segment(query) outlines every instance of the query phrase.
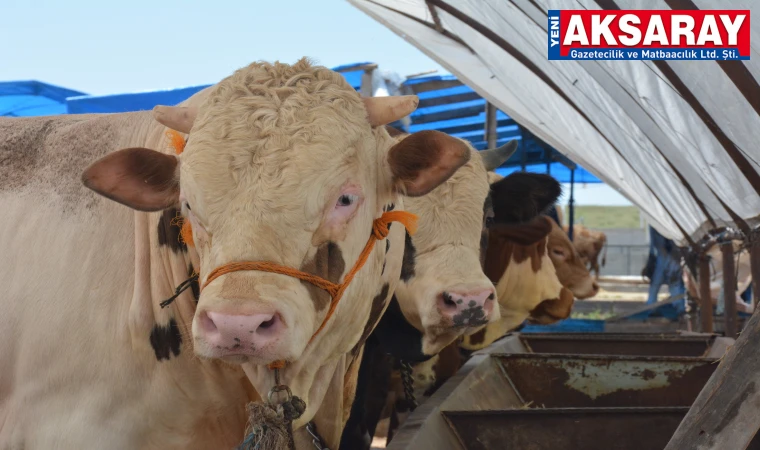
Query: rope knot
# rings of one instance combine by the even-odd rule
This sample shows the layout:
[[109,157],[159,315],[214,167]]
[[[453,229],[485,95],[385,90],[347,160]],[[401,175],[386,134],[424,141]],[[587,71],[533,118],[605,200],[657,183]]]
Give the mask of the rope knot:
[[380,240],[384,239],[388,236],[389,232],[389,222],[386,222],[382,217],[375,220],[373,224],[373,234],[376,240]]

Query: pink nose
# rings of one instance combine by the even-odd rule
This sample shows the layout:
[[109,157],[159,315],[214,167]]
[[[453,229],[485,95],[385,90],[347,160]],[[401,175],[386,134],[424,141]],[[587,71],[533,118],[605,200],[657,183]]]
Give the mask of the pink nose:
[[439,297],[438,309],[444,317],[450,318],[455,326],[475,326],[485,324],[493,308],[495,293],[493,288],[489,288],[472,291],[459,292],[453,291],[444,291]]
[[238,355],[253,355],[265,348],[276,343],[286,327],[278,314],[230,315],[209,311],[200,313],[199,319],[203,337],[209,345],[227,354]]

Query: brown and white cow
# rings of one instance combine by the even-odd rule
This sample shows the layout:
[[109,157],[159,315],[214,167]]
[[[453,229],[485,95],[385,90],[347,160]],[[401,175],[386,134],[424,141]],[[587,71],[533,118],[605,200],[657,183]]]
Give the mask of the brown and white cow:
[[[379,416],[385,391],[393,376],[390,362],[381,356],[388,351],[394,358],[411,363],[423,363],[463,334],[474,332],[490,319],[481,311],[481,302],[488,297],[466,299],[449,293],[462,291],[461,286],[489,286],[488,292],[493,293],[493,284],[482,270],[482,260],[489,242],[487,232],[493,220],[507,225],[528,221],[554,202],[560,193],[560,186],[553,178],[543,175],[515,173],[494,185],[488,185],[489,169],[500,166],[507,155],[503,155],[492,164],[483,166],[473,148],[473,158],[446,182],[424,197],[405,200],[405,208],[421,217],[422,225],[414,237],[407,236],[401,282],[397,288],[390,305],[368,342],[360,370],[356,401],[342,438],[342,445],[352,448],[369,448],[369,440]],[[490,320],[499,320],[495,313]],[[483,156],[491,153],[478,152]]]
[[464,338],[461,347],[468,350],[477,350],[483,348],[527,320],[540,324],[549,324],[568,317],[575,298],[582,299],[593,297],[598,292],[599,288],[564,231],[548,216],[540,216],[527,225],[492,227],[489,238],[489,249],[486,259],[486,274],[495,282],[502,312],[501,319]]
[[[595,273],[595,279],[599,278],[600,267],[599,258],[601,254],[601,267],[604,267],[606,263],[607,238],[604,232],[596,230],[592,230],[582,225],[576,224],[573,227],[573,242],[584,263]],[[563,228],[567,233],[570,228],[566,225]]]
[[[343,387],[349,353],[374,326],[400,276],[405,234],[400,223],[378,244],[347,290],[322,332],[309,342],[326,316],[331,298],[307,283],[287,275],[257,271],[238,271],[219,276],[201,290],[197,284],[164,310],[159,306],[192,271],[199,271],[201,287],[214,269],[236,261],[267,261],[338,282],[351,269],[372,234],[373,221],[404,194],[411,197],[427,194],[468,161],[471,152],[459,141],[437,132],[420,132],[396,144],[381,126],[412,112],[417,98],[361,99],[341,75],[303,60],[293,65],[254,63],[183,103],[198,112],[196,118],[162,120],[192,126],[184,152],[176,157],[164,137],[165,128],[153,122],[149,114],[89,115],[0,120],[0,204],[2,208],[0,282],[3,286],[0,365],[0,448],[231,448],[241,441],[246,421],[245,403],[261,399],[273,385],[273,374],[263,364],[285,359],[282,379],[308,406],[295,428],[314,418],[327,445],[336,448],[342,427]],[[174,220],[181,215],[192,224],[192,247],[182,242]],[[310,440],[302,428],[297,434],[298,445],[309,449]]]

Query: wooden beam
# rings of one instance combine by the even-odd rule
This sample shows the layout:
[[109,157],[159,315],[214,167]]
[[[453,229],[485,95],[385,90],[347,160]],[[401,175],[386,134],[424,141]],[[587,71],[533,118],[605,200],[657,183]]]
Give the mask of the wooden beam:
[[737,320],[736,297],[737,283],[734,258],[733,241],[721,244],[721,249],[723,257],[723,288],[725,311],[724,310],[725,324],[725,334],[727,337],[736,338],[737,334]]
[[713,333],[714,328],[713,321],[713,308],[710,287],[710,258],[706,251],[699,255],[699,272],[698,276],[699,286],[700,308],[701,326],[701,331],[705,333]]
[[717,368],[700,393],[668,444],[665,450],[743,450],[747,448],[760,426],[760,360],[757,356],[760,352],[760,314],[754,314],[735,343],[725,354]]

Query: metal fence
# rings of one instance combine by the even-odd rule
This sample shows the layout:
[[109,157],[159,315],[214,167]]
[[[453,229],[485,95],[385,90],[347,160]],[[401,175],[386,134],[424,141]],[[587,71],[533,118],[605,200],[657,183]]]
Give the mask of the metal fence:
[[[606,264],[600,271],[602,276],[636,275],[640,275],[643,268],[646,263],[649,252],[649,245],[612,245],[608,244],[607,249]],[[598,262],[601,264],[601,254]]]

